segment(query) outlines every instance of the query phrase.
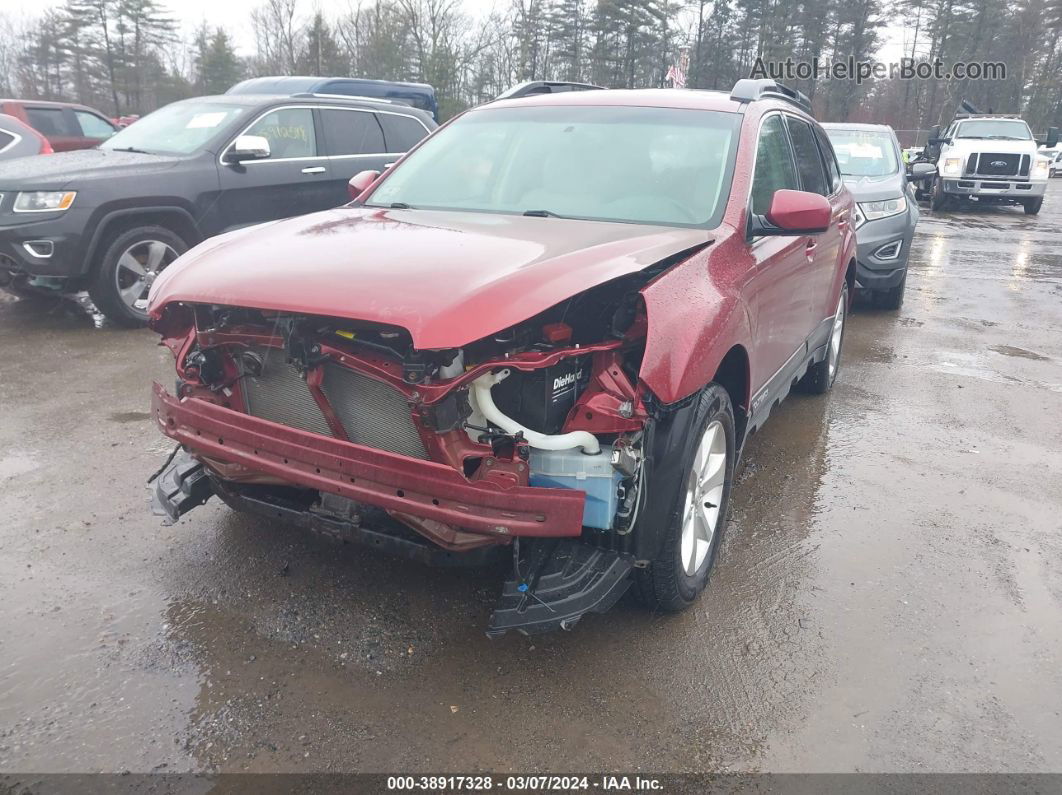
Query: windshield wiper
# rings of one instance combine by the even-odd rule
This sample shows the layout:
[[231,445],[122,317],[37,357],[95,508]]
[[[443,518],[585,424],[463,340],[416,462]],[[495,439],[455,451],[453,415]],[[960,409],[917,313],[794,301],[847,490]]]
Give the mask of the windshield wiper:
[[523,216],[534,217],[545,217],[562,218],[566,217],[552,211],[543,209],[530,209],[532,210],[527,210],[522,213]]
[[108,147],[111,151],[126,152],[134,153],[151,154],[155,153],[149,151],[134,147]]
[[407,203],[403,202],[393,202],[389,204],[389,209],[412,209],[411,205]]

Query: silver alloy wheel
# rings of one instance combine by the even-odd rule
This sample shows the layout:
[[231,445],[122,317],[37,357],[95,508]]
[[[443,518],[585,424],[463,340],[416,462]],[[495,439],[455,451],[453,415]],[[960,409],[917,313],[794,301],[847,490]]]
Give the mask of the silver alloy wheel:
[[846,309],[845,303],[846,290],[842,288],[833,323],[829,342],[828,359],[828,376],[831,384],[836,375],[841,349]]
[[135,243],[126,249],[118,259],[115,275],[115,286],[124,304],[136,313],[141,315],[146,313],[148,293],[155,279],[164,268],[177,258],[178,254],[174,248],[165,242],[154,240],[143,240]]
[[707,427],[698,445],[688,478],[683,512],[680,544],[683,569],[688,576],[693,576],[705,561],[711,549],[719,521],[727,468],[727,450],[726,433],[720,421],[713,421]]

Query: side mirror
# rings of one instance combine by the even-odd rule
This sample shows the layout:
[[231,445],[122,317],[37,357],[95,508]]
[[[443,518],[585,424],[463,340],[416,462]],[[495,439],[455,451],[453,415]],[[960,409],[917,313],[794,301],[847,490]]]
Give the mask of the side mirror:
[[916,180],[920,180],[936,176],[937,172],[937,167],[930,163],[919,162],[911,165],[909,169],[910,178]]
[[246,160],[252,160],[268,158],[271,154],[269,142],[265,137],[252,135],[240,135],[235,141],[227,154],[226,159],[232,162],[240,162]]
[[348,193],[352,200],[357,200],[376,180],[380,175],[381,172],[373,170],[366,170],[358,173],[351,178],[348,183]]
[[829,227],[832,219],[832,208],[827,199],[821,195],[809,192],[783,189],[775,192],[772,198],[771,204],[765,216],[751,215],[750,234],[754,236],[774,235],[779,236],[794,236],[824,233]]
[[1049,127],[1048,130],[1045,144],[1046,148],[1053,148],[1059,143],[1059,131],[1057,127]]

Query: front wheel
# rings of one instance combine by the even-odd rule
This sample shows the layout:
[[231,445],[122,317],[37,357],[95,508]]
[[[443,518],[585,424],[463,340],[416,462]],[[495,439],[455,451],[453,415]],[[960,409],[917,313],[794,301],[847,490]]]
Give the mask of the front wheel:
[[821,361],[811,364],[799,384],[802,391],[814,394],[823,394],[833,386],[839,369],[848,307],[848,286],[846,281],[842,287],[833,318],[826,353]]
[[890,310],[898,310],[902,305],[904,300],[906,277],[906,272],[899,284],[892,288],[876,291],[874,297],[878,307],[885,309]]
[[[643,602],[650,608],[676,613],[690,606],[706,586],[720,541],[727,514],[736,458],[736,440],[733,410],[728,394],[720,385],[711,383],[700,394],[690,439],[681,472],[685,474],[676,499],[666,516],[642,516],[638,521],[639,525],[662,523],[664,527],[659,553],[647,568],[636,570],[636,583]],[[648,488],[667,488],[669,484],[654,482],[650,472]]]
[[949,195],[944,192],[942,179],[937,177],[934,181],[930,197],[930,208],[934,211],[939,211],[947,209],[951,203]]
[[184,240],[169,229],[159,226],[144,226],[127,230],[115,237],[104,252],[89,292],[98,309],[110,320],[120,325],[132,327],[143,325],[147,322],[147,301],[150,287],[160,272],[189,248]]
[[1037,215],[1041,210],[1043,203],[1043,197],[1039,197],[1035,199],[1025,200],[1022,202],[1025,214],[1030,215]]

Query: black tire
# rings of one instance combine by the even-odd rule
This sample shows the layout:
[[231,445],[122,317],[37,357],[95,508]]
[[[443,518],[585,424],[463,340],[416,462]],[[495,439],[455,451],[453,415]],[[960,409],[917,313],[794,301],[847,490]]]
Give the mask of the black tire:
[[1026,215],[1037,215],[1041,210],[1043,203],[1043,197],[1038,197],[1037,199],[1025,200],[1022,203]]
[[[701,391],[689,436],[690,440],[681,471],[689,477],[702,439],[706,439],[706,431],[717,422],[715,433],[721,432],[725,439],[726,458],[723,467],[723,482],[717,508],[714,530],[706,553],[691,575],[687,571],[683,556],[683,521],[692,496],[685,484],[679,488],[677,496],[665,515],[645,515],[639,518],[634,532],[645,532],[646,526],[665,525],[658,555],[646,568],[636,570],[635,579],[636,591],[645,605],[651,609],[669,612],[679,612],[689,607],[706,587],[725,526],[727,517],[736,456],[736,440],[733,410],[728,394],[719,384],[711,383]],[[654,482],[651,472],[647,489],[674,487],[673,483]]]
[[930,196],[930,208],[934,211],[942,211],[948,209],[951,205],[951,197],[943,191],[943,180],[938,177],[934,180]]
[[153,244],[160,244],[164,249],[160,264],[149,278],[141,282],[143,289],[137,304],[146,304],[146,293],[155,275],[188,249],[188,244],[172,230],[161,226],[152,225],[132,228],[119,233],[105,248],[99,260],[92,282],[89,287],[89,294],[97,308],[110,320],[119,325],[130,327],[143,326],[147,321],[146,309],[139,305],[130,305],[123,298],[118,284],[128,282],[130,290],[135,288],[136,275],[121,263],[127,253],[146,270],[156,249]]
[[827,349],[822,361],[811,364],[798,385],[801,391],[812,394],[823,394],[829,391],[832,387],[839,371],[842,357],[844,332],[847,326],[847,318],[850,307],[848,287],[846,281],[842,286],[837,306],[842,315],[836,354],[831,373],[831,349],[834,339],[835,328],[831,328],[831,335],[827,343]]
[[899,284],[895,287],[889,289],[876,291],[874,295],[876,305],[881,308],[889,310],[899,310],[903,304],[905,291],[906,273],[905,273]]

